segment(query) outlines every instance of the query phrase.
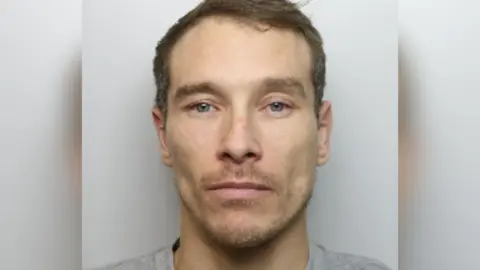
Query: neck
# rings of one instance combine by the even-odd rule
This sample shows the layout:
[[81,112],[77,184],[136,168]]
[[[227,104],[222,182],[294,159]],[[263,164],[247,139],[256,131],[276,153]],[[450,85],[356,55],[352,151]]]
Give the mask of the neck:
[[268,243],[260,247],[244,249],[227,249],[217,246],[203,237],[197,226],[193,223],[184,209],[182,209],[182,221],[180,237],[181,241],[180,247],[175,254],[174,258],[175,270],[235,270],[239,269],[246,270],[304,270],[307,265],[309,257],[309,245],[306,227],[306,218],[305,213],[301,214],[293,224],[274,239]]

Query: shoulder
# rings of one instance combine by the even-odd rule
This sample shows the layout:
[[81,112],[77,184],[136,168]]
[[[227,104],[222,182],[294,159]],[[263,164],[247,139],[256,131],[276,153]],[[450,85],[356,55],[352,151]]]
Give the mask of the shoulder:
[[170,256],[171,248],[164,247],[154,252],[134,258],[129,259],[114,263],[97,268],[89,269],[90,270],[170,270]]
[[328,269],[335,270],[392,270],[381,262],[375,259],[363,256],[337,252],[329,251],[322,247],[317,245],[316,247],[320,250],[322,254],[319,262]]

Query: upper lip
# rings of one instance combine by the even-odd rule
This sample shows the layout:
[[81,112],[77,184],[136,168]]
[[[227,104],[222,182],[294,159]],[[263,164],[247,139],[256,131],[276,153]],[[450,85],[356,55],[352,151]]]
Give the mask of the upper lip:
[[264,190],[268,190],[272,189],[268,186],[260,183],[250,182],[219,182],[221,183],[216,183],[209,186],[208,185],[208,190],[227,189],[247,189]]

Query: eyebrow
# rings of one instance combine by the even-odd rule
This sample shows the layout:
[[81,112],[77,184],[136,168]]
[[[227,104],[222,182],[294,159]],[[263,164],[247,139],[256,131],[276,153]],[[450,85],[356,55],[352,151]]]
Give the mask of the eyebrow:
[[[279,92],[293,96],[298,96],[305,99],[307,97],[304,86],[298,79],[291,77],[268,77],[252,83],[252,85],[259,90],[254,94],[257,96],[264,96],[270,93]],[[225,99],[227,99],[221,91],[221,87],[212,82],[207,81],[195,84],[184,85],[177,88],[174,94],[173,99],[174,103],[178,103],[192,95],[205,94],[213,95]]]
[[262,80],[260,84],[260,90],[259,95],[263,96],[273,92],[281,92],[293,96],[298,96],[305,99],[307,97],[304,86],[298,79],[291,77],[283,77],[281,78],[269,77]]
[[222,97],[223,99],[223,95],[220,90],[218,86],[213,83],[209,82],[202,82],[202,83],[186,85],[181,86],[175,91],[173,99],[174,103],[176,103],[180,102],[186,98],[190,96],[196,95],[199,94],[208,94]]

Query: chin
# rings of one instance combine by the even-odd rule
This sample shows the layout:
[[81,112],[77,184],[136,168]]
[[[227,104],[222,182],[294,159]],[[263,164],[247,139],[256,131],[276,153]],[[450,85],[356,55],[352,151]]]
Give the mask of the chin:
[[222,246],[235,249],[252,248],[263,245],[271,240],[280,230],[274,226],[274,222],[259,221],[255,222],[255,218],[246,218],[242,220],[230,220],[224,219],[216,224],[208,224],[207,229],[213,240]]
[[265,232],[253,231],[248,232],[246,231],[240,232],[220,233],[217,231],[214,238],[216,242],[223,246],[227,248],[241,249],[258,247],[264,244],[270,240]]

